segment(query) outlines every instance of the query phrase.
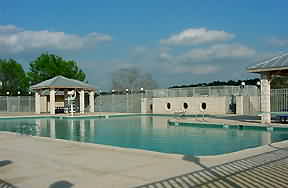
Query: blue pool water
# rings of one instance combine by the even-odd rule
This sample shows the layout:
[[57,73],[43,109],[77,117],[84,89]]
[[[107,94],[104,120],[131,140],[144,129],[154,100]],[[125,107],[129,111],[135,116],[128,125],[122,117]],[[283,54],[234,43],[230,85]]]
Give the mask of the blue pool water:
[[170,153],[201,155],[211,155],[227,153],[242,150],[242,149],[254,147],[288,139],[288,131],[271,131],[252,129],[221,128],[213,127],[208,128],[201,126],[172,126],[168,124],[169,117],[145,116],[138,116],[134,117],[115,117],[108,119],[91,119],[87,118],[79,119],[53,119],[49,118],[31,119],[0,119],[0,131],[7,131],[25,134],[69,140],[93,143],[109,145],[129,148],[133,148]]

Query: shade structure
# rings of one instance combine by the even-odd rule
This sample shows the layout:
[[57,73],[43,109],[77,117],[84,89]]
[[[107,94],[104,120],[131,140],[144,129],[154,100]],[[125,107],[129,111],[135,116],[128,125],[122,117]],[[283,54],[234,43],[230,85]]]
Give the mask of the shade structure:
[[64,97],[64,107],[62,108],[65,108],[65,99],[67,99],[67,92],[70,90],[74,90],[79,97],[80,113],[84,113],[85,103],[85,93],[89,93],[89,112],[94,112],[94,97],[96,89],[95,87],[91,85],[84,82],[72,79],[67,78],[63,76],[57,76],[42,82],[34,85],[31,87],[35,92],[35,110],[36,114],[40,114],[41,110],[41,101],[40,99],[44,92],[45,93],[48,89],[49,95],[49,108],[50,114],[55,114],[55,105],[57,102],[55,97],[56,93],[63,93]]
[[44,81],[32,86],[31,88],[35,90],[40,89],[48,89],[52,88],[57,89],[74,88],[77,89],[94,90],[95,92],[96,88],[95,87],[91,85],[81,81],[67,78],[63,76],[57,76],[45,81]]
[[261,75],[261,109],[262,114],[261,119],[262,123],[266,124],[270,124],[271,122],[271,112],[270,105],[271,107],[270,99],[271,93],[270,88],[270,84],[273,76],[278,75],[283,75],[287,76],[288,74],[288,53],[283,53],[283,54],[264,60],[252,66],[248,67],[247,71],[253,73],[257,73]]
[[288,53],[284,53],[284,54],[279,55],[262,61],[252,66],[248,67],[248,72],[256,73],[267,72],[273,72],[275,71],[280,73],[280,72],[288,70]]

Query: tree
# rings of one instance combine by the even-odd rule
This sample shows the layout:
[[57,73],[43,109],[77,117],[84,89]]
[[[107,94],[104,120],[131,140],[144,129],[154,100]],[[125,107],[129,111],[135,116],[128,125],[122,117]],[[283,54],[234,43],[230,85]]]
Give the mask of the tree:
[[253,79],[241,80],[233,81],[235,80],[223,81],[214,81],[207,83],[202,83],[187,85],[178,85],[170,87],[168,88],[182,88],[191,87],[208,86],[240,86],[241,84],[241,82],[245,82],[246,85],[255,85],[256,87],[256,83],[261,80],[258,79],[260,78],[257,78]]
[[139,70],[140,69],[134,68],[124,68],[126,69],[121,69],[117,70],[112,73],[112,88],[117,90],[132,89],[137,89],[141,88],[148,89],[152,89],[157,88],[157,84],[155,80],[152,79],[152,75],[149,73],[144,73]]
[[0,84],[1,91],[1,95],[5,95],[7,91],[11,92],[12,95],[16,95],[19,90],[22,94],[27,92],[29,88],[29,83],[26,75],[24,69],[23,71],[22,65],[17,63],[15,60],[11,59],[8,60],[4,59],[0,59],[0,77],[1,85]]
[[271,88],[273,89],[288,88],[288,77],[286,76],[274,76],[276,77],[272,77],[271,84]]
[[80,69],[75,61],[69,60],[67,61],[60,57],[55,55],[46,53],[41,55],[37,59],[30,63],[30,72],[28,72],[28,76],[30,81],[31,81],[31,84],[35,84],[48,79],[52,78],[56,76],[61,75],[65,77],[82,81],[84,81],[86,76],[84,72]]

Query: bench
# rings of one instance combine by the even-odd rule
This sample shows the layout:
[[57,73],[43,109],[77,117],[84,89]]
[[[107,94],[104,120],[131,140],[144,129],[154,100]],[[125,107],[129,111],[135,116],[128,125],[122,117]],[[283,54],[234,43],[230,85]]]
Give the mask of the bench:
[[281,115],[278,115],[279,119],[281,123],[288,123],[288,114],[284,115],[285,114]]

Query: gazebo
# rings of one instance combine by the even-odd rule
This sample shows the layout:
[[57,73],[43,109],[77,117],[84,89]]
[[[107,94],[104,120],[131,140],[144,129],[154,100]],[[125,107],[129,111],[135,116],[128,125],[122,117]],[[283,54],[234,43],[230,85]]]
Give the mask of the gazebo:
[[288,74],[288,53],[284,53],[286,54],[279,55],[261,62],[255,65],[248,68],[248,72],[261,74],[261,112],[263,113],[261,119],[262,123],[267,123],[267,124],[271,123],[271,112],[270,105],[271,107],[270,98],[271,94],[270,93],[270,83],[272,79],[273,76],[278,75],[287,76]]
[[85,108],[85,93],[89,93],[89,112],[94,112],[94,97],[96,89],[92,86],[86,83],[77,80],[71,79],[61,76],[57,76],[55,77],[37,84],[32,86],[31,88],[35,91],[35,112],[36,114],[40,114],[41,110],[41,105],[43,105],[43,101],[42,103],[40,99],[41,94],[42,96],[46,93],[48,96],[49,101],[48,103],[50,114],[55,114],[55,94],[64,96],[64,100],[61,104],[65,104],[65,102],[68,97],[68,91],[72,91],[76,92],[77,99],[79,100],[79,104],[80,108],[79,112],[84,114]]

